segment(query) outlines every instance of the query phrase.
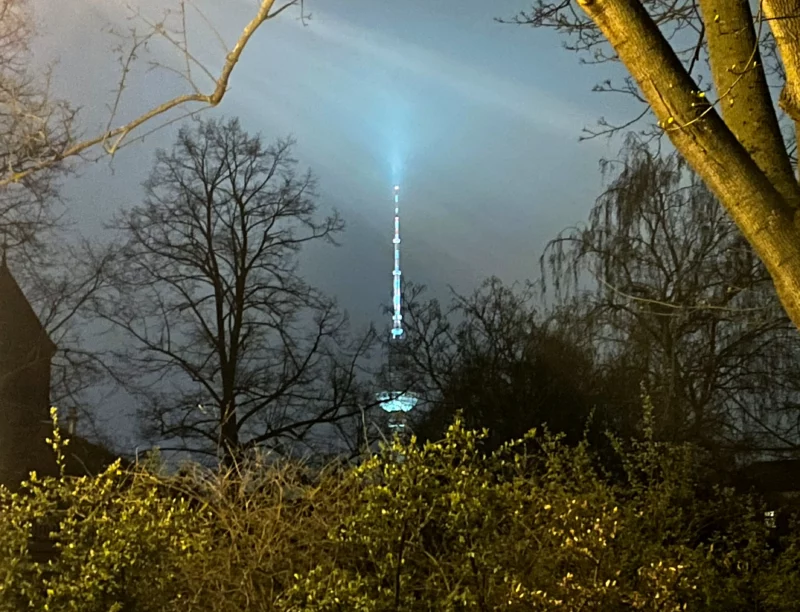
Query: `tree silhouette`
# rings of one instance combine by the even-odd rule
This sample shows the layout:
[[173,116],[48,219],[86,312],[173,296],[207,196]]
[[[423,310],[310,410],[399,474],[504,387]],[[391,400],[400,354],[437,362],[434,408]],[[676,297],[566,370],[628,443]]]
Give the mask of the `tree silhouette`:
[[618,431],[622,424],[612,421],[617,413],[605,393],[600,373],[596,368],[591,347],[583,344],[561,324],[567,320],[554,313],[540,315],[534,304],[535,291],[532,285],[507,287],[498,278],[489,278],[470,296],[455,295],[449,308],[444,311],[436,300],[423,301],[423,288],[411,286],[404,322],[408,335],[408,379],[417,381],[424,400],[424,406],[413,428],[420,438],[434,440],[442,436],[458,410],[462,411],[464,422],[471,428],[488,428],[489,434],[483,445],[487,451],[496,449],[505,442],[519,438],[531,428],[545,426],[552,431],[565,434],[568,442],[576,443],[588,432],[596,442],[606,429]]
[[658,411],[659,434],[668,439],[693,441],[708,447],[769,450],[792,449],[800,442],[799,417],[800,384],[795,365],[800,349],[800,338],[778,301],[765,268],[715,198],[677,154],[661,157],[652,154],[636,137],[629,137],[619,159],[603,163],[604,170],[614,177],[591,211],[587,225],[566,230],[550,243],[541,259],[542,273],[558,299],[569,303],[570,296],[579,295],[585,300],[586,333],[592,337],[607,366],[645,383]]
[[222,455],[229,464],[244,450],[263,444],[279,449],[288,441],[307,440],[313,427],[352,415],[357,409],[357,362],[370,345],[372,332],[353,341],[347,337],[347,317],[338,312],[335,303],[307,284],[297,273],[299,251],[308,241],[333,241],[344,225],[337,213],[318,220],[313,175],[297,173],[289,139],[265,146],[259,136],[246,134],[235,119],[226,122],[211,120],[182,128],[171,152],[158,151],[143,203],[120,213],[112,226],[121,232],[110,281],[113,289],[93,299],[97,314],[125,335],[127,346],[112,354],[119,359],[116,378],[143,402],[140,414],[148,438],[181,439],[180,449]]
[[[781,303],[796,327],[800,327],[800,230],[796,220],[800,206],[800,190],[793,166],[792,150],[796,148],[796,131],[800,121],[800,14],[795,3],[782,0],[762,0],[753,13],[750,2],[735,0],[662,2],[658,0],[595,0],[577,3],[579,12],[570,0],[551,2],[537,0],[531,9],[518,15],[516,22],[533,26],[554,28],[569,37],[568,47],[596,62],[620,61],[632,77],[621,87],[608,84],[600,90],[632,95],[644,105],[640,117],[654,115],[658,123],[649,130],[654,137],[663,132],[716,197],[769,273]],[[781,87],[778,111],[773,103],[770,87]],[[702,66],[706,64],[712,85],[704,85]],[[781,119],[789,138],[781,131]]]

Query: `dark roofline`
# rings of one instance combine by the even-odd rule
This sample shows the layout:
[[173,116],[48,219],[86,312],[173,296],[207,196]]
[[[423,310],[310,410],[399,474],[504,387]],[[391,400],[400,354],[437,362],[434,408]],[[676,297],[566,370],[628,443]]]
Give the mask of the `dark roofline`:
[[758,489],[775,492],[800,492],[800,459],[778,459],[774,460],[757,461],[745,466],[740,470],[740,474],[750,483]]
[[16,294],[17,301],[25,305],[27,317],[32,320],[41,331],[44,338],[44,342],[50,353],[49,358],[57,351],[57,345],[53,342],[30,303],[11,272],[9,268],[5,256],[5,252],[0,262],[0,286],[4,281],[9,284],[10,290]]

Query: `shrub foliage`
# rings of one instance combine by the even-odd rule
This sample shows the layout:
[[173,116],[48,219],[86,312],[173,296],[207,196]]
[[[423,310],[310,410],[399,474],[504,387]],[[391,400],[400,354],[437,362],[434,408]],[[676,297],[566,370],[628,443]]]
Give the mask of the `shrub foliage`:
[[[764,521],[764,509],[752,498],[704,484],[696,449],[645,441],[630,444],[614,441],[619,461],[614,472],[602,470],[587,444],[570,447],[554,436],[532,432],[486,456],[478,450],[485,432],[467,431],[458,416],[440,443],[394,442],[356,467],[332,466],[316,473],[299,465],[254,459],[234,472],[202,473],[198,468],[168,477],[155,462],[123,471],[117,463],[96,478],[31,478],[20,493],[0,492],[0,610],[67,610],[99,612],[134,610],[209,610],[342,611],[435,610],[440,611],[793,610],[800,599],[800,548],[794,531],[778,537]],[[35,558],[28,546],[33,532],[49,524],[55,553],[45,560]],[[52,442],[58,456],[64,443],[56,435]]]

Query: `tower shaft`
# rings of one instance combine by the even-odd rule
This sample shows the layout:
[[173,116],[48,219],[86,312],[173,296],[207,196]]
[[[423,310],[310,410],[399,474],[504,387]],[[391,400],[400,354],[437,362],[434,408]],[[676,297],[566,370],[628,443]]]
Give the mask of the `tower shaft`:
[[391,334],[393,339],[399,339],[405,334],[402,326],[401,285],[400,248],[400,224],[399,201],[399,186],[395,186],[394,189],[395,214],[394,219],[394,236],[393,240],[394,252],[393,287],[393,323]]

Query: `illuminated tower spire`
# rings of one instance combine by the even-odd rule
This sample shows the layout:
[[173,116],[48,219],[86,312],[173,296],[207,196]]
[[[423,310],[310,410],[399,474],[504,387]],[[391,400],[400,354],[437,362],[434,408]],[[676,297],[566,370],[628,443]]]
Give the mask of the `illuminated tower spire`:
[[391,332],[392,339],[398,339],[402,337],[404,333],[402,325],[401,298],[401,279],[400,256],[400,228],[399,205],[399,186],[395,184],[394,189],[395,215],[394,218],[394,236],[393,240],[394,248],[393,292],[393,326]]
[[376,398],[381,406],[389,415],[388,426],[392,430],[402,434],[407,433],[406,422],[406,414],[414,408],[418,402],[416,394],[406,388],[400,378],[404,347],[400,347],[405,338],[405,332],[402,325],[401,298],[402,294],[400,259],[399,185],[394,187],[394,236],[393,240],[394,250],[392,326],[389,345],[388,360],[388,381],[390,389],[376,394]]

